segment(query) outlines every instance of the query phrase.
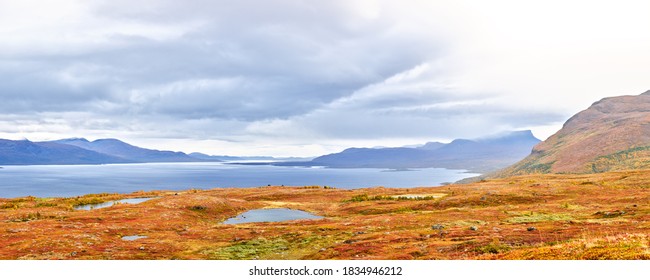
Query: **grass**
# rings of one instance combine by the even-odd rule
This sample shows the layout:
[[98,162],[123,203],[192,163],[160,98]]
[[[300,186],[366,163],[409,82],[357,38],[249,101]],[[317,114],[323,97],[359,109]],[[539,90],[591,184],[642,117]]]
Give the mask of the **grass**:
[[608,155],[598,157],[590,163],[592,172],[595,173],[627,169],[637,169],[650,168],[650,146],[641,146],[639,147],[635,147]]
[[413,200],[417,201],[426,200],[432,200],[440,198],[446,195],[444,194],[414,194],[392,195],[380,195],[370,196],[367,194],[359,194],[361,195],[356,195],[349,199],[343,201],[346,202],[352,202],[375,201],[400,201]]
[[559,260],[572,259],[595,260],[650,260],[650,253],[648,239],[647,235],[641,234],[627,234],[623,233],[612,236],[600,237],[586,237],[577,239],[562,243],[545,246],[538,246],[504,253],[500,257],[506,259],[540,259]]
[[512,218],[506,220],[507,222],[512,223],[535,223],[553,221],[568,221],[573,220],[573,217],[567,214],[561,213],[549,213],[551,214],[531,212],[522,214]]
[[218,248],[216,251],[208,253],[208,259],[233,260],[249,260],[263,258],[270,255],[277,254],[281,254],[284,252],[289,250],[289,242],[280,238],[270,240],[263,238],[259,238],[253,240],[240,242],[226,247]]
[[511,246],[505,245],[498,242],[495,242],[482,246],[477,247],[473,250],[481,254],[497,254],[507,252],[511,250],[512,248]]
[[[347,190],[313,186],[303,187],[267,187],[244,189],[235,188],[206,190],[137,192],[130,194],[96,194],[67,198],[39,198],[33,197],[0,199],[0,259],[316,259],[389,259],[400,260],[423,259],[648,259],[650,243],[650,171],[642,170],[579,175],[571,174],[531,175],[489,180],[465,185],[447,185],[443,187],[406,189],[378,188]],[[324,219],[230,225],[222,225],[222,221],[252,209],[279,207],[298,209],[325,217]],[[120,204],[105,208],[87,211],[73,210],[75,205],[139,197],[159,197],[141,204]],[[150,237],[133,241],[120,240],[122,236],[138,234]]]

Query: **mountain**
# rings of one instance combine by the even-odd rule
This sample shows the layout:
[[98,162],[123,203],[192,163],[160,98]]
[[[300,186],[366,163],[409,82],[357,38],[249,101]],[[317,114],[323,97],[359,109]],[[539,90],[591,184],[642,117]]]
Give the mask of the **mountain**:
[[127,163],[170,162],[205,162],[238,161],[244,163],[253,164],[249,161],[266,161],[270,164],[279,161],[306,161],[312,158],[278,158],[261,156],[253,157],[213,156],[200,153],[193,153],[189,155],[181,152],[163,151],[143,148],[132,145],[116,139],[99,139],[91,142],[84,138],[71,138],[44,142],[33,142],[26,140],[17,141],[0,139],[0,164],[11,165],[36,165],[59,164],[94,164]]
[[426,155],[416,148],[349,148],[339,153],[331,154],[318,157],[311,161],[312,164],[333,167],[352,167],[356,168],[371,167],[403,168],[414,167],[426,158]]
[[215,162],[230,160],[235,160],[239,159],[237,157],[223,156],[214,156],[196,152],[188,154],[189,156],[198,159],[208,161],[217,161]]
[[55,143],[69,145],[104,154],[128,160],[134,162],[186,162],[203,161],[203,160],[188,156],[187,154],[180,152],[164,151],[148,149],[137,147],[116,139],[99,139],[91,142],[83,138],[72,138],[53,141],[49,143]]
[[216,155],[218,156],[213,155],[209,155],[195,152],[196,153],[190,153],[189,156],[199,159],[207,161],[245,161],[249,160],[270,161],[277,160],[278,158],[267,156],[236,156]]
[[531,131],[516,131],[503,136],[474,140],[458,139],[447,144],[436,142],[430,142],[422,146],[414,148],[405,147],[397,148],[381,148],[377,149],[365,148],[350,148],[338,153],[321,156],[312,160],[308,165],[318,165],[332,167],[358,168],[362,167],[383,168],[418,168],[431,167],[472,170],[478,172],[489,172],[508,166],[523,158],[530,153],[532,147],[541,141],[532,135]]
[[415,147],[424,150],[435,150],[444,146],[446,144],[439,142],[428,142],[422,146],[418,147]]
[[0,164],[9,165],[33,165],[56,164],[91,164],[114,163],[130,163],[130,160],[100,153],[84,149],[79,147],[56,143],[46,142],[33,142],[26,140],[19,140],[19,141],[0,139]]
[[604,98],[570,118],[557,133],[535,146],[531,154],[521,161],[495,175],[497,177],[536,173],[595,173],[618,170],[650,168],[650,90],[640,95]]

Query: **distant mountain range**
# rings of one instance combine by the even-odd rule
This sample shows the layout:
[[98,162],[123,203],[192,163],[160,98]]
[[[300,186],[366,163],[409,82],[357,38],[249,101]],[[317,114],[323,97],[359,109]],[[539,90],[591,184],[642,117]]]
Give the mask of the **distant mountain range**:
[[75,146],[51,142],[33,142],[26,140],[15,141],[0,139],[0,164],[7,165],[33,165],[37,164],[41,165],[50,164],[92,164],[115,163],[133,163],[135,161],[89,150]]
[[164,151],[142,148],[129,144],[117,139],[99,139],[91,142],[84,138],[71,138],[52,141],[40,142],[34,142],[27,140],[10,140],[0,139],[0,165],[37,165],[60,164],[99,164],[122,163],[184,162],[206,162],[239,161],[245,162],[252,161],[265,161],[272,162],[280,160],[309,160],[301,158],[278,158],[261,156],[257,157],[215,156],[199,153],[186,154],[181,152]]
[[112,156],[134,162],[190,162],[201,161],[204,159],[198,159],[181,152],[164,151],[148,149],[137,147],[116,139],[99,139],[91,142],[83,138],[73,138],[71,139],[66,139],[49,142],[74,146],[99,153]]
[[541,141],[534,137],[530,130],[513,132],[499,137],[473,140],[459,139],[447,144],[438,142],[431,142],[419,147],[373,148],[350,148],[341,152],[318,157],[308,162],[297,162],[279,163],[279,165],[307,165],[346,168],[391,168],[395,169],[408,168],[425,168],[432,167],[454,169],[464,169],[483,173],[497,170],[508,166],[520,160],[530,153],[533,146]]
[[492,175],[492,177],[506,177],[516,175],[539,173],[596,173],[610,171],[650,168],[650,90],[640,95],[604,98],[583,111],[570,118],[557,133],[535,146],[529,156],[512,166]]
[[499,137],[474,140],[455,140],[449,143],[430,142],[418,147],[380,148],[351,148],[338,153],[321,156],[311,160],[298,158],[251,157],[213,156],[200,153],[187,154],[180,152],[154,150],[134,146],[116,139],[101,139],[92,141],[82,138],[75,138],[44,142],[0,140],[0,165],[87,164],[166,162],[200,162],[239,161],[243,164],[267,164],[297,166],[322,166],[344,168],[390,168],[394,169],[434,167],[456,169],[463,169],[480,172],[492,171],[509,165],[519,160],[529,153],[532,146],[539,142],[530,131],[520,131]]
[[[485,178],[510,176],[537,173],[596,173],[610,171],[636,169],[650,169],[650,90],[640,95],[612,97],[603,99],[570,118],[558,132],[543,142],[534,137],[530,131],[520,131],[497,137],[473,140],[459,139],[449,143],[431,142],[414,147],[378,148],[350,148],[338,153],[324,155],[311,160],[285,159],[296,161],[274,162],[268,164],[299,166],[320,166],[344,168],[389,168],[393,169],[433,167],[455,169],[464,169],[487,174]],[[75,138],[45,142],[17,141],[0,139],[0,165],[73,164],[94,164],[117,163],[222,161],[275,161],[279,159],[268,157],[248,157],[214,156],[198,153],[187,154],[179,152],[152,150],[131,145],[116,139],[99,139],[92,142],[82,138]]]
[[116,139],[100,139],[91,142],[83,138],[73,138],[60,140],[44,142],[33,142],[26,140],[21,140],[17,141],[0,139],[0,164],[7,165],[37,165],[60,164],[98,164],[123,163],[168,162],[186,162],[209,161],[218,161],[205,159],[195,158],[181,152],[161,151],[142,148],[131,145]]

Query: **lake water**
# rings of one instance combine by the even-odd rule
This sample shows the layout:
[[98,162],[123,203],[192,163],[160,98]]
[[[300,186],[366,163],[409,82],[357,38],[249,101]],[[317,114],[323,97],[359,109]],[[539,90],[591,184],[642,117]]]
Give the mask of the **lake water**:
[[109,207],[119,203],[122,204],[138,204],[152,199],[154,198],[150,197],[148,198],[134,198],[118,200],[105,202],[104,203],[90,204],[82,205],[74,207],[75,210],[88,210],[99,209]]
[[223,224],[238,224],[260,222],[274,222],[294,220],[315,219],[320,219],[324,217],[314,215],[310,213],[298,210],[294,210],[285,208],[274,208],[272,209],[261,209],[251,210],[229,219],[223,222]]
[[0,171],[0,197],[8,198],[25,196],[48,197],[67,197],[93,193],[130,193],[136,191],[163,190],[206,189],[225,187],[239,187],[244,188],[271,185],[299,186],[312,185],[329,186],[347,189],[381,186],[399,188],[407,188],[425,186],[437,186],[445,182],[452,182],[479,174],[466,173],[462,170],[451,170],[434,168],[402,170],[398,171],[372,168],[354,169],[291,167],[260,165],[235,165],[219,163],[147,163],[143,164],[77,165],[22,166],[4,166]]
[[123,236],[121,239],[125,241],[134,241],[140,239],[148,238],[147,236],[137,235],[132,235],[130,236]]

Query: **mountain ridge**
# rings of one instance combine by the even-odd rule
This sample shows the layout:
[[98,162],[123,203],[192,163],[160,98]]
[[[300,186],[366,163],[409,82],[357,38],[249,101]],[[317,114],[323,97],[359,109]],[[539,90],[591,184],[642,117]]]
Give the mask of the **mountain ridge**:
[[517,175],[541,173],[596,173],[608,171],[631,169],[650,168],[650,90],[638,95],[627,95],[603,98],[568,119],[559,131],[534,147],[530,155],[521,161],[497,173],[494,177],[503,177]]
[[35,165],[58,164],[92,164],[115,163],[133,163],[133,161],[96,152],[74,146],[56,143],[40,142],[32,142],[28,140],[12,140],[0,139],[0,163],[6,165]]
[[204,160],[198,159],[181,152],[163,151],[143,148],[132,145],[117,139],[111,138],[98,139],[93,141],[89,141],[84,138],[71,138],[52,141],[50,142],[75,146],[100,153],[109,155],[137,162],[183,162],[206,161]]
[[463,169],[478,172],[485,172],[494,171],[512,164],[525,157],[540,140],[534,137],[530,130],[512,132],[500,136],[473,140],[463,139],[457,139],[447,144],[436,142],[429,142],[422,146],[414,148],[404,147],[382,148],[378,149],[368,148],[349,148],[337,153],[329,154],[314,158],[308,165],[317,165],[330,167],[349,168],[436,168]]

